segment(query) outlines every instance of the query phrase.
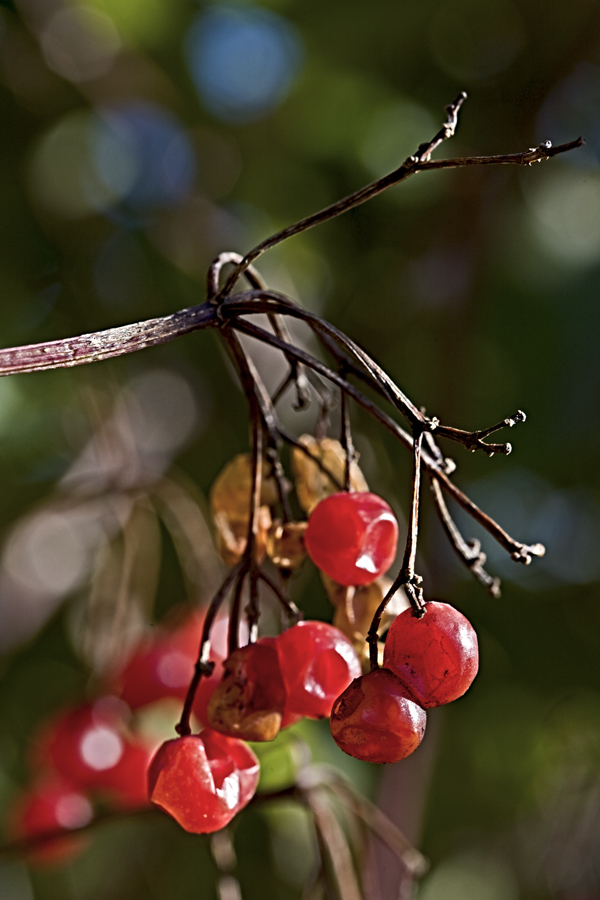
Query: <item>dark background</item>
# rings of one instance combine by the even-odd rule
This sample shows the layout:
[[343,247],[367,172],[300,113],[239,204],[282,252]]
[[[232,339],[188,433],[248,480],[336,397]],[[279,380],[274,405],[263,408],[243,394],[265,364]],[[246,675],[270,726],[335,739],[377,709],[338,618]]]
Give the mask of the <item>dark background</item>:
[[[472,620],[481,641],[481,672],[468,696],[430,718],[430,735],[408,777],[385,774],[399,818],[433,864],[419,895],[426,900],[500,900],[596,897],[600,879],[600,708],[598,579],[600,575],[598,293],[600,278],[600,12],[594,0],[555,3],[538,0],[439,0],[421,4],[319,0],[203,4],[182,0],[92,0],[87,4],[22,0],[0,6],[0,324],[3,346],[40,342],[159,316],[202,301],[205,266],[222,249],[243,252],[271,233],[394,168],[443,122],[444,106],[463,89],[469,92],[456,137],[435,155],[496,154],[586,136],[586,148],[530,168],[489,167],[422,174],[368,204],[271,252],[258,266],[270,284],[323,315],[366,347],[419,406],[459,428],[483,428],[522,408],[529,419],[510,433],[513,455],[487,457],[447,446],[459,465],[455,481],[520,540],[547,544],[547,556],[524,569],[483,538],[491,572],[503,577],[503,598],[492,600],[454,558],[425,496],[420,563],[429,595],[453,602]],[[110,659],[88,599],[99,547],[112,544],[131,517],[130,497],[176,465],[202,496],[226,461],[249,445],[245,403],[212,334],[200,333],[136,355],[83,368],[6,378],[0,382],[1,525],[4,533],[1,568],[0,801],[5,810],[25,777],[24,748],[33,727],[48,713],[89,688],[91,674]],[[215,877],[205,844],[162,822],[131,820],[104,827],[91,848],[68,869],[46,874],[9,859],[0,869],[0,898],[213,898]],[[289,807],[246,812],[236,834],[243,897],[299,897],[311,840],[299,811]],[[368,482],[400,511],[408,502],[410,465],[406,452],[357,413],[357,441]],[[130,525],[151,558],[159,540],[164,548],[153,607],[139,601],[128,624],[155,621],[187,595],[166,526],[153,522]],[[332,616],[318,580],[305,573],[295,590],[310,615]],[[318,727],[312,737],[317,757],[339,760]],[[376,797],[379,772],[351,770]],[[118,451],[94,461],[108,430]],[[459,516],[467,537],[483,535]]]

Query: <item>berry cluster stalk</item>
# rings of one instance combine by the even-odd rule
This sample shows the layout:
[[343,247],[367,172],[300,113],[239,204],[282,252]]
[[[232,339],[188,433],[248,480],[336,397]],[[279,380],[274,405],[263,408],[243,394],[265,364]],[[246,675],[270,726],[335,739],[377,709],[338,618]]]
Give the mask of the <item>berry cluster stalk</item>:
[[[282,520],[288,523],[291,515],[281,456],[285,443],[306,451],[281,425],[275,406],[290,387],[294,386],[297,408],[304,408],[315,398],[321,411],[317,430],[326,422],[335,395],[340,398],[342,445],[347,455],[342,489],[351,490],[350,473],[354,455],[350,416],[350,400],[359,405],[391,432],[413,455],[414,465],[408,534],[401,570],[376,613],[367,638],[373,667],[377,667],[377,642],[381,616],[394,593],[403,586],[417,616],[424,612],[421,578],[415,573],[421,473],[428,475],[435,507],[449,540],[462,561],[493,596],[499,596],[499,582],[484,570],[485,557],[476,541],[466,541],[448,512],[445,495],[449,495],[505,548],[514,560],[526,564],[544,553],[543,545],[517,542],[455,486],[450,477],[455,464],[443,455],[437,443],[441,437],[489,455],[511,453],[510,443],[490,443],[485,439],[499,430],[526,420],[521,410],[490,427],[472,432],[445,425],[418,408],[367,352],[337,328],[280,293],[268,289],[252,263],[267,250],[293,236],[344,213],[421,171],[485,165],[530,165],[582,146],[582,138],[554,147],[548,141],[521,153],[431,161],[431,156],[441,143],[454,135],[466,94],[462,93],[447,108],[447,119],[433,138],[423,144],[394,171],[324,209],[274,234],[243,256],[229,252],[220,254],[207,272],[207,301],[172,315],[78,337],[0,351],[0,375],[74,366],[117,356],[169,341],[188,332],[212,328],[219,333],[234,363],[248,401],[252,433],[252,481],[246,546],[239,564],[232,569],[209,607],[195,672],[177,731],[184,736],[190,732],[189,717],[199,680],[210,673],[210,630],[226,594],[232,591],[229,638],[230,653],[237,648],[243,589],[248,579],[249,601],[245,611],[252,643],[256,639],[259,610],[258,584],[261,580],[275,594],[293,622],[301,615],[287,596],[285,571],[279,586],[261,569],[257,541],[263,465],[276,482]],[[240,338],[242,333],[280,351],[290,368],[278,390],[271,397]],[[286,325],[287,316],[301,321],[309,328],[332,363],[327,364],[294,345]],[[364,384],[407,421],[408,431],[355,384]],[[258,313],[267,314],[270,331],[247,320]],[[309,454],[312,461],[327,473],[335,485],[340,483],[324,465]],[[249,290],[233,292],[241,275],[248,282]],[[233,267],[227,279],[221,279],[225,266]]]

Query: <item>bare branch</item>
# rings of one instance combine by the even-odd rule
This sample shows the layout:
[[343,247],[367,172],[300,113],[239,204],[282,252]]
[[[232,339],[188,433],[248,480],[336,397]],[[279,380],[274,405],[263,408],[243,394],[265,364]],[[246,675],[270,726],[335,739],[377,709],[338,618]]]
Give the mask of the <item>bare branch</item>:
[[500,585],[500,579],[490,576],[484,567],[486,560],[486,554],[482,552],[480,542],[476,540],[466,542],[449,513],[444,499],[439,480],[435,475],[430,475],[430,484],[435,506],[445,532],[457,554],[472,573],[486,588],[496,600],[501,596]]
[[0,376],[69,367],[100,361],[108,358],[120,356],[170,341],[184,334],[218,324],[218,317],[214,307],[206,303],[199,306],[191,307],[167,316],[93,333],[65,339],[0,350]]

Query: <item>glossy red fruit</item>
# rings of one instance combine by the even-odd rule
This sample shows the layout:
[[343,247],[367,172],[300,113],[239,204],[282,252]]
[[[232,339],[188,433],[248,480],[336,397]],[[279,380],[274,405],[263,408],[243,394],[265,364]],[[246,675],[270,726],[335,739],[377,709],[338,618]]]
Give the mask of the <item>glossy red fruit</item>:
[[405,611],[394,620],[386,637],[383,664],[397,675],[405,686],[410,696],[423,707],[428,708],[448,703],[463,695],[472,683],[478,671],[478,645],[476,633],[467,619],[457,610],[448,604],[434,601],[425,603],[425,614],[420,618],[415,617],[411,609]]
[[56,865],[66,863],[87,845],[86,837],[66,834],[87,824],[93,819],[93,808],[88,798],[70,784],[56,777],[49,777],[26,790],[15,801],[8,831],[13,839],[24,839],[35,838],[45,833],[64,830],[66,837],[57,837],[34,844],[27,854],[28,861],[35,864]]
[[395,557],[398,535],[398,523],[389,505],[377,495],[367,492],[340,492],[329,496],[320,502],[311,513],[305,535],[305,544],[309,555],[318,568],[339,584],[348,586],[369,584],[388,570]]
[[331,733],[338,746],[346,753],[356,758],[375,763],[394,763],[411,754],[421,742],[426,726],[426,713],[422,708],[407,697],[405,688],[397,677],[386,668],[374,670],[354,680],[334,704],[331,716]]
[[187,831],[200,834],[211,833],[225,827],[250,800],[255,792],[259,776],[258,760],[248,746],[239,740],[222,735],[208,728],[198,735],[191,735],[168,741],[159,748],[151,764],[148,774],[148,794],[151,801],[173,817]]
[[284,632],[276,639],[281,671],[287,695],[282,724],[282,728],[304,717],[316,719],[329,717],[335,699],[361,672],[360,662],[350,641],[335,626],[319,621],[303,621]]
[[233,652],[225,662],[223,679],[213,693],[208,706],[209,725],[221,733],[251,741],[269,741],[274,739],[279,732],[286,700],[286,692],[281,672],[275,637],[266,637],[254,644],[248,645]]

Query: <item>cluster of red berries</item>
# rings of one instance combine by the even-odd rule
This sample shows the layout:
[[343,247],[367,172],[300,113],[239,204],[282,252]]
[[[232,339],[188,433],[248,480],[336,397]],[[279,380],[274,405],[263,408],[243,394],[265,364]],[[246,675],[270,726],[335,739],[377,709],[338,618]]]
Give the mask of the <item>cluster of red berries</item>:
[[274,739],[280,729],[304,717],[316,719],[329,717],[335,699],[360,672],[360,664],[351,643],[335,627],[319,621],[299,622],[276,638],[267,637],[234,651],[224,663],[222,679],[213,692],[207,710],[209,726],[198,735],[185,736],[165,742],[159,749],[151,765],[148,778],[150,800],[170,814],[188,831],[206,833],[221,829],[252,798],[258,782],[258,761],[243,740],[266,741]]
[[[14,805],[9,830],[15,838],[32,838],[47,833],[78,829],[92,821],[97,804],[107,808],[125,810],[140,808],[147,805],[146,774],[154,748],[129,726],[130,712],[125,703],[115,696],[103,696],[94,701],[65,709],[44,725],[33,739],[31,756],[32,782],[17,799]],[[43,863],[61,862],[70,856],[84,844],[80,836],[39,842],[31,856],[31,860]]]
[[[357,758],[378,763],[395,762],[411,754],[423,738],[426,722],[425,709],[447,703],[463,695],[474,679],[478,668],[478,647],[475,631],[464,616],[448,604],[428,602],[421,616],[411,609],[404,611],[391,625],[384,648],[383,666],[356,678],[335,702],[331,717],[331,730],[335,741],[345,752]],[[305,541],[308,552],[317,566],[339,585],[364,585],[372,582],[388,568],[395,555],[398,530],[392,511],[384,500],[371,493],[337,493],[320,502],[310,516]]]
[[[67,708],[57,713],[32,736],[30,758],[31,782],[14,801],[8,832],[16,839],[35,839],[46,833],[77,830],[91,822],[97,809],[134,809],[148,806],[147,772],[158,742],[139,728],[135,714],[143,708],[169,698],[180,702],[184,697],[194,670],[204,616],[194,613],[176,628],[158,627],[154,637],[139,644],[95,700]],[[41,863],[63,862],[86,844],[82,836],[73,835],[35,843],[29,859]],[[220,672],[206,680],[197,695],[196,709],[199,720],[204,721],[209,694],[219,681]],[[216,649],[211,657],[219,666],[224,656]]]
[[[371,762],[393,762],[410,754],[420,742],[425,728],[426,708],[448,702],[463,694],[477,672],[477,642],[473,629],[463,616],[447,604],[431,602],[420,619],[409,609],[394,619],[385,644],[383,667],[361,675],[361,665],[350,640],[335,627],[320,621],[300,622],[276,637],[264,637],[227,655],[221,621],[213,628],[210,659],[214,671],[200,680],[191,713],[202,730],[164,742],[157,751],[129,722],[141,708],[171,698],[181,701],[186,697],[197,658],[204,617],[195,613],[177,628],[161,628],[132,652],[101,698],[62,713],[47,726],[37,741],[36,768],[43,773],[17,806],[12,833],[21,838],[56,829],[75,829],[91,820],[97,801],[115,808],[136,808],[151,802],[172,815],[188,832],[207,833],[221,829],[250,801],[258,785],[259,767],[257,758],[245,741],[272,741],[281,729],[306,717],[316,719],[330,717],[333,737],[344,752]],[[317,502],[303,531],[303,546],[320,570],[338,586],[358,587],[372,584],[390,567],[396,552],[398,525],[388,503],[370,492],[334,493]],[[58,859],[73,852],[75,837],[42,844],[36,852],[38,859]],[[235,520],[229,484],[228,530]]]
[[448,703],[463,695],[474,679],[478,668],[478,646],[475,631],[464,616],[448,604],[431,601],[425,604],[425,612],[420,618],[409,608],[395,619],[387,635],[382,668],[375,669],[355,679],[335,702],[331,717],[331,731],[335,741],[344,751],[357,758],[376,763],[396,762],[412,753],[420,743],[425,732],[426,718],[425,709]]

